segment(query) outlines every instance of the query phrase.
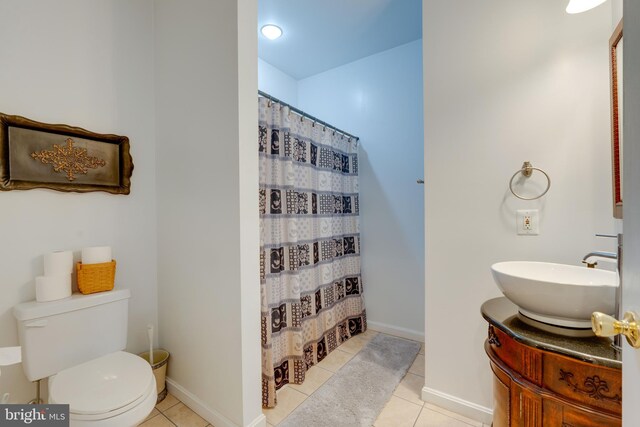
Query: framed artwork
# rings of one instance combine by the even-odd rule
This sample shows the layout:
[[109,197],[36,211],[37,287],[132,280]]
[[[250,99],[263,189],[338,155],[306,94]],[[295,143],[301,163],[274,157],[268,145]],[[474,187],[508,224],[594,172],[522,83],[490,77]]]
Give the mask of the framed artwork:
[[622,19],[612,34],[609,42],[610,48],[610,72],[611,94],[611,121],[612,127],[611,131],[612,161],[613,205],[613,214],[614,218],[623,219],[623,213],[623,133],[622,131],[623,125],[622,121],[623,117],[623,78],[622,74],[623,68],[623,23]]
[[125,136],[94,133],[81,128],[65,125],[41,123],[23,117],[0,114],[0,190],[4,191],[43,188],[66,192],[85,192],[102,191],[115,194],[130,194],[131,177],[134,166],[130,152],[129,139]]

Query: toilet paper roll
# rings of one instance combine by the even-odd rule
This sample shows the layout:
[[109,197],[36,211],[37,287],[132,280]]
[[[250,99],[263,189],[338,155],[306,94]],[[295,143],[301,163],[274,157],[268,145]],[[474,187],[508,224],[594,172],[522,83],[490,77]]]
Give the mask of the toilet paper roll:
[[110,262],[112,261],[112,254],[111,247],[105,246],[101,247],[93,247],[83,248],[81,257],[83,264],[94,264]]
[[59,251],[44,255],[44,276],[54,276],[72,274],[73,270],[73,253],[70,251]]
[[39,302],[44,302],[57,300],[66,298],[72,295],[71,280],[71,274],[66,275],[48,276],[40,276],[36,277],[36,300]]

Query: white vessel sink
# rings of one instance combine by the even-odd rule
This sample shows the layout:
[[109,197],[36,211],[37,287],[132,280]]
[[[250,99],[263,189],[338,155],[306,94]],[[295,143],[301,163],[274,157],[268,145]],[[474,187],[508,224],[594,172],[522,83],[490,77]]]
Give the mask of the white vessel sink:
[[591,328],[591,314],[595,311],[611,314],[615,312],[615,291],[618,284],[617,272],[567,265],[541,262],[511,261],[493,264],[491,269],[495,282],[506,297],[518,306],[521,314],[535,320],[552,325],[573,328]]

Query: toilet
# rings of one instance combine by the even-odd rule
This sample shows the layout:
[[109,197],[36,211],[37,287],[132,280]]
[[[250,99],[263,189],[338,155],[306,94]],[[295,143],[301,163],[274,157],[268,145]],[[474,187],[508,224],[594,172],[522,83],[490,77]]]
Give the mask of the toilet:
[[69,404],[70,427],[123,427],[136,426],[145,420],[155,406],[157,397],[155,379],[150,366],[144,359],[124,351],[127,338],[129,289],[112,291],[87,295],[75,294],[63,300],[41,303],[34,301],[23,303],[14,307],[14,315],[17,320],[19,337],[22,348],[22,361],[25,374],[30,381],[49,378],[49,404]]

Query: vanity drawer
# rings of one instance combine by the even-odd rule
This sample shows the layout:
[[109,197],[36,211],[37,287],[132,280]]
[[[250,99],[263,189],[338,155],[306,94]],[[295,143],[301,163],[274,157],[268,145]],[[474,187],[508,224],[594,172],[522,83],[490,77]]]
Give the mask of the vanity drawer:
[[538,350],[519,343],[502,331],[490,324],[488,331],[488,342],[495,353],[504,363],[523,377],[537,385],[542,385],[542,352]]
[[576,402],[603,409],[613,414],[620,415],[622,410],[622,382],[620,370],[608,368],[586,363],[551,353],[544,353],[543,387]]

